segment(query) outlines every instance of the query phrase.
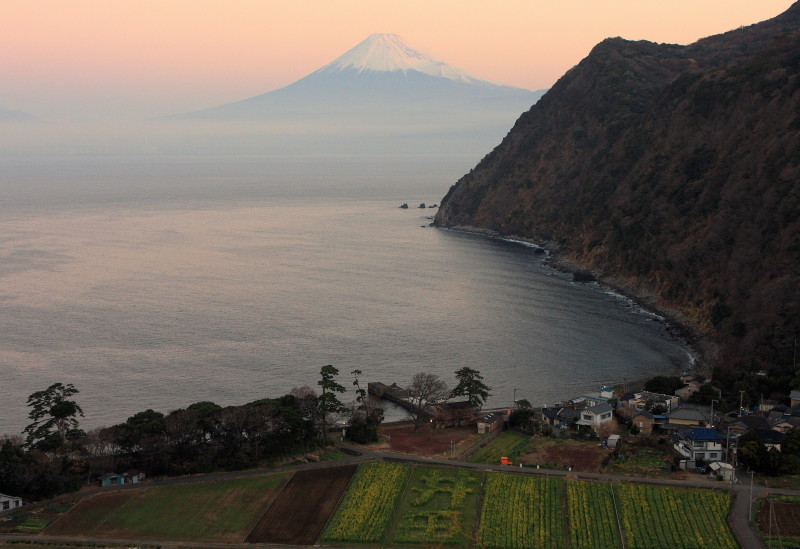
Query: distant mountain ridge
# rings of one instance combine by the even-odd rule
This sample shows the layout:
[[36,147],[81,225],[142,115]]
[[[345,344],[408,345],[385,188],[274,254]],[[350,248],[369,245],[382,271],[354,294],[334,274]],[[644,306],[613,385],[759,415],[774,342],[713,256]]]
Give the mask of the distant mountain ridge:
[[35,116],[21,111],[3,108],[4,107],[0,107],[0,122],[16,122],[29,121],[38,120]]
[[565,74],[537,104],[521,116],[504,140],[448,192],[434,221],[437,226],[474,228],[550,242],[571,258],[619,282],[654,293],[660,305],[679,310],[722,346],[716,363],[746,369],[780,364],[791,366],[793,341],[800,333],[800,2],[776,18],[683,46],[611,38],[599,43],[584,60]]
[[[453,123],[459,126],[472,123],[480,125],[500,120],[506,131],[519,114],[531,106],[543,93],[496,84],[474,77],[463,71],[411,48],[399,36],[391,34],[374,34],[344,54],[311,74],[283,88],[229,104],[175,116],[181,119],[223,120],[227,119],[287,121],[301,120],[311,116],[324,116],[337,121],[348,120],[350,125],[426,123]],[[316,123],[324,124],[329,118],[321,118]]]

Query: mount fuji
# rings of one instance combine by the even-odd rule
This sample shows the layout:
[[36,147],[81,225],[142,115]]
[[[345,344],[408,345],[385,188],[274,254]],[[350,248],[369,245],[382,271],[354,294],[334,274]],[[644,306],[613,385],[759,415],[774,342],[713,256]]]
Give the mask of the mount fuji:
[[172,116],[172,120],[231,121],[259,124],[295,135],[299,132],[345,134],[349,132],[391,135],[407,135],[434,132],[438,134],[467,131],[497,139],[504,135],[520,115],[531,107],[545,93],[502,85],[478,78],[410,47],[396,34],[373,34],[338,58],[307,76],[285,87],[253,97],[213,108]]

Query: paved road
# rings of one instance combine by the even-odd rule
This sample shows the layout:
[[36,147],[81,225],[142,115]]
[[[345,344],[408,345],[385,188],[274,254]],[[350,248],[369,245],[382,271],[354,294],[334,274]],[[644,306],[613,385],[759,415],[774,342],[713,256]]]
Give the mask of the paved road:
[[[194,482],[254,476],[279,471],[308,469],[380,460],[431,464],[487,471],[500,471],[527,475],[570,476],[574,478],[618,483],[634,481],[638,483],[684,487],[695,487],[732,491],[733,505],[728,517],[728,521],[739,544],[744,549],[760,549],[765,548],[749,521],[751,494],[753,503],[762,495],[772,493],[800,496],[800,490],[786,490],[772,489],[756,484],[751,487],[750,482],[741,482],[730,485],[706,477],[684,480],[631,477],[598,473],[570,472],[562,470],[525,468],[496,465],[478,464],[431,458],[427,458],[388,452],[377,452],[345,444],[338,444],[344,451],[355,454],[335,462],[321,462],[274,468],[268,468],[180,477],[149,481],[142,485],[126,485],[110,488],[96,488],[83,491],[76,495],[84,497],[98,493],[121,489],[134,489],[143,487],[181,484]],[[114,543],[129,545],[159,545],[165,548],[187,546],[209,548],[248,548],[255,544],[223,544],[194,542],[184,543],[169,541],[137,540],[120,540],[80,538],[81,542]],[[75,538],[50,537],[39,534],[35,538],[51,542],[75,542]],[[4,543],[9,540],[30,539],[29,535],[0,534],[0,542]],[[50,505],[55,501],[75,500],[76,493],[31,506],[25,506],[29,509],[37,505]],[[271,548],[291,547],[296,548],[300,546],[283,546],[270,544]]]

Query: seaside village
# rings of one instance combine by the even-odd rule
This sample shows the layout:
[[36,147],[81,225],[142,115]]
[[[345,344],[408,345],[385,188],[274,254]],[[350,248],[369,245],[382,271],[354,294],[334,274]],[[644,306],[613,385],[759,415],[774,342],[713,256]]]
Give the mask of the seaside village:
[[[517,400],[514,409],[498,409],[480,412],[467,401],[448,401],[435,404],[429,422],[434,429],[444,429],[472,425],[477,439],[470,442],[469,447],[451,456],[465,460],[488,443],[507,427],[522,428],[524,432],[552,437],[597,440],[598,446],[622,460],[627,452],[624,445],[649,446],[661,449],[665,459],[660,468],[710,474],[718,480],[735,482],[738,441],[746,434],[757,437],[767,451],[780,451],[784,435],[792,429],[800,427],[800,390],[791,391],[789,407],[767,399],[751,409],[740,407],[736,412],[722,413],[717,409],[719,390],[709,380],[697,381],[694,376],[681,376],[684,385],[669,395],[644,390],[627,392],[624,387],[603,387],[597,392],[590,393],[547,407],[531,407],[527,401]],[[393,384],[369,383],[369,392],[374,396],[388,400],[407,409],[413,405],[408,401],[405,390]],[[691,403],[692,396],[701,391],[708,397],[708,405]],[[499,464],[512,465],[509,456],[502,456]],[[568,464],[551,463],[545,465],[572,469]]]

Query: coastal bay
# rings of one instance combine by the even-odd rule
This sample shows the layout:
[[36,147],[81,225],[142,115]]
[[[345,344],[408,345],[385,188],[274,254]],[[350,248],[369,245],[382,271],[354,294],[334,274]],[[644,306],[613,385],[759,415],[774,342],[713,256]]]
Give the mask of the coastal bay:
[[434,372],[452,385],[453,371],[466,365],[480,370],[493,389],[489,407],[510,405],[513,393],[539,406],[596,389],[600,385],[678,371],[692,364],[690,353],[658,319],[601,287],[577,283],[551,267],[528,246],[429,228],[431,210],[399,209],[398,204],[436,203],[471,158],[391,158],[273,159],[232,158],[107,161],[71,160],[45,168],[20,164],[12,166],[13,181],[0,188],[3,248],[0,261],[2,321],[0,357],[3,384],[9,397],[0,404],[0,433],[15,433],[27,424],[26,396],[57,381],[76,384],[87,428],[114,424],[147,407],[166,412],[205,399],[225,406],[282,394],[299,385],[315,387],[320,366],[333,363],[344,374],[360,368],[365,380],[404,384],[418,371]]

